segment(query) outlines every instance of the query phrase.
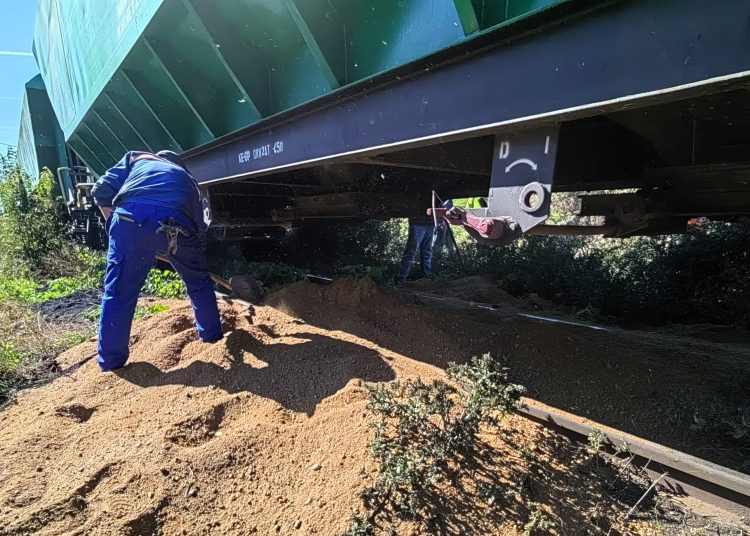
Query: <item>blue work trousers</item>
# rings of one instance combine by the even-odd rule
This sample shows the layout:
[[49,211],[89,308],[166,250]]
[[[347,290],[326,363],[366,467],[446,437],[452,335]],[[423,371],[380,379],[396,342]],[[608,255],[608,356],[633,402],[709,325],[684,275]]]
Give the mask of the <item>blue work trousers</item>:
[[[193,308],[196,326],[200,339],[205,342],[215,342],[223,337],[213,284],[208,272],[207,263],[199,237],[190,221],[180,210],[139,203],[129,203],[117,208],[108,221],[109,245],[101,311],[99,322],[98,364],[103,371],[113,370],[124,366],[129,356],[128,346],[132,322],[140,291],[155,261],[155,254],[160,253],[166,255],[184,282]],[[189,236],[179,235],[176,255],[168,255],[168,239],[164,233],[157,233],[161,223],[171,219],[192,232]]]
[[435,232],[435,228],[433,223],[417,223],[410,220],[406,246],[403,254],[398,277],[401,279],[407,279],[409,275],[418,251],[419,251],[422,271],[425,277],[432,277],[432,265],[433,243]]

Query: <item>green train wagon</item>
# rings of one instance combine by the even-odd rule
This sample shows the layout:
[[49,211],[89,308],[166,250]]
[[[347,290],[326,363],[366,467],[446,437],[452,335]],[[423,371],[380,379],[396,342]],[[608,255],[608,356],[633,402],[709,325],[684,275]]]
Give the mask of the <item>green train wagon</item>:
[[69,156],[64,137],[52,107],[41,75],[37,75],[25,84],[19,132],[19,140],[17,148],[17,159],[22,168],[32,177],[38,177],[44,166],[54,171],[69,164]]
[[165,147],[182,153],[270,117],[459,42],[485,29],[532,13],[560,0],[406,0],[390,1],[314,0],[124,0],[103,2],[98,0],[40,0],[34,44],[35,53],[66,140],[97,174],[117,161],[127,149],[152,150]]
[[[612,236],[682,231],[689,217],[735,218],[750,213],[748,83],[750,69],[749,4],[742,0],[726,0],[719,8],[699,0],[161,0],[40,0],[34,51],[66,144],[97,175],[128,151],[170,149],[181,152],[208,197],[214,232],[220,238],[240,239],[321,219],[383,218],[424,214],[434,191],[443,197],[486,196],[489,206],[477,218],[537,234],[601,234]],[[608,192],[582,196],[579,216],[599,216],[604,223],[593,227],[545,225],[553,191]]]

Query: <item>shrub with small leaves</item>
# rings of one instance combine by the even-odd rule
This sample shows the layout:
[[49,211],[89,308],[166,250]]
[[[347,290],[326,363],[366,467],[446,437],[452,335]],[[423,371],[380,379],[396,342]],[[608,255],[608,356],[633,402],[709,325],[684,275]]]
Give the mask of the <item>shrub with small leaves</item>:
[[546,534],[548,529],[552,528],[554,525],[550,519],[545,515],[540,506],[536,504],[530,515],[528,522],[524,526],[523,536],[533,536],[539,534]]
[[741,458],[743,468],[750,469],[750,401],[746,394],[750,388],[746,381],[739,384],[722,386],[723,391],[722,395],[701,404],[699,408],[695,408],[692,417],[691,432],[707,438],[718,440],[728,448],[733,449]]
[[350,522],[350,526],[348,530],[341,535],[343,536],[374,536],[374,526],[357,512],[353,512]]
[[601,449],[605,442],[605,437],[603,433],[599,430],[593,430],[589,435],[587,439],[590,449],[597,453]]
[[623,440],[621,443],[615,446],[615,450],[616,454],[621,455],[629,455],[632,453],[632,449],[630,444],[628,442]]
[[480,483],[477,487],[477,494],[485,503],[491,506],[497,504],[504,503],[512,499],[514,495],[514,491],[508,487],[497,484],[492,484]]
[[[393,519],[413,521],[434,530],[441,520],[432,510],[430,500],[439,486],[451,484],[476,455],[479,446],[478,433],[483,425],[499,426],[499,420],[517,407],[524,388],[509,381],[508,371],[500,362],[487,354],[462,365],[451,364],[447,370],[450,383],[437,380],[427,384],[419,379],[382,385],[371,389],[368,409],[378,417],[370,452],[379,465],[378,477],[361,494],[368,515],[354,517],[348,535],[375,534],[375,527],[393,530]],[[497,490],[487,490],[487,500],[497,501],[503,495]],[[369,527],[365,533],[363,527]]]
[[372,266],[360,264],[356,265],[348,265],[340,267],[336,270],[335,275],[337,277],[363,278],[367,277],[378,283],[391,279],[392,275],[389,271],[389,267],[385,266]]

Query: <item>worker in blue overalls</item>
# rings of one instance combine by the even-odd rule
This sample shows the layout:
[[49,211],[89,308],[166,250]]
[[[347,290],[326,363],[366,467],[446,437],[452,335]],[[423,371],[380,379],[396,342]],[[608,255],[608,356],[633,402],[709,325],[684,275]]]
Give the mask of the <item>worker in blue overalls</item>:
[[394,284],[399,284],[409,277],[410,273],[418,252],[419,252],[420,261],[423,275],[427,278],[432,278],[433,241],[435,236],[435,225],[433,217],[426,217],[412,218],[408,219],[408,232],[407,241],[402,256],[398,273],[394,279]]
[[140,152],[129,152],[97,181],[92,190],[92,196],[104,216],[109,240],[103,298],[99,323],[98,362],[102,372],[124,367],[129,356],[128,345],[133,317],[140,291],[155,260],[157,253],[166,255],[185,283],[194,312],[195,322],[200,339],[205,342],[215,342],[223,338],[213,284],[208,272],[202,237],[206,229],[198,184],[189,173],[178,155],[170,151],[162,151],[155,154]]

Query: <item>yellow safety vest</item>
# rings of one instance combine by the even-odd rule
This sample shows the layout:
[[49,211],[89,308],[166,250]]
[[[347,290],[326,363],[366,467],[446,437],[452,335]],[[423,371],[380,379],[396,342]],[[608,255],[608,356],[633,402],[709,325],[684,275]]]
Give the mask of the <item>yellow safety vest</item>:
[[475,209],[484,208],[481,202],[483,198],[479,197],[475,197],[471,198],[452,199],[453,206],[454,206],[466,209]]

